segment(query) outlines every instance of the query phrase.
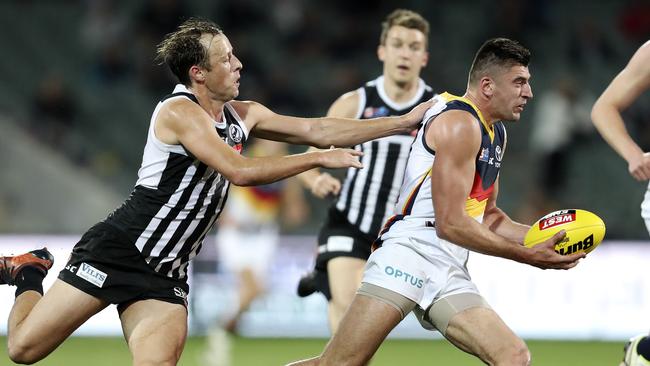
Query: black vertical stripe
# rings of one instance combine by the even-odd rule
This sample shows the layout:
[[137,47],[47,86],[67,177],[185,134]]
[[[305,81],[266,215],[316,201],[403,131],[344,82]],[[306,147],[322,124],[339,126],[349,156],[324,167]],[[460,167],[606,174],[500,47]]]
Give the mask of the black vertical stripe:
[[[169,254],[181,239],[183,235],[192,222],[196,219],[197,215],[203,206],[206,197],[213,185],[213,183],[218,173],[213,173],[211,177],[206,182],[199,195],[198,194],[197,202],[190,211],[187,216],[178,226],[169,241],[156,258],[151,260],[150,266],[156,268],[161,261],[169,255]],[[182,255],[180,251],[178,255]],[[216,189],[215,193],[219,191]]]
[[367,177],[364,183],[362,190],[360,204],[360,208],[357,219],[355,225],[360,226],[366,210],[367,206],[367,201],[374,171],[376,167],[376,160],[378,155],[379,145],[378,141],[371,141],[370,160],[368,169],[367,173]]
[[[346,198],[345,203],[344,209],[342,211],[347,218],[347,214],[348,216],[351,201],[353,196],[354,189],[359,173],[359,169],[353,168],[349,168],[352,172],[352,178],[348,180],[349,186],[349,187]],[[360,149],[361,152],[365,154],[364,148],[363,145],[359,145]]]
[[[401,152],[401,145],[396,143],[390,143],[388,149],[386,163],[379,190],[374,213],[370,226],[370,233],[378,233],[381,228],[382,222],[385,214],[386,206],[389,204],[394,206],[395,202],[388,202],[388,198],[393,185],[394,178],[396,173],[396,168],[400,152]],[[397,187],[401,186],[401,182],[397,182]]]
[[196,171],[189,184],[183,191],[178,201],[163,220],[159,224],[151,236],[144,245],[142,251],[141,251],[144,257],[148,257],[156,246],[158,242],[166,231],[169,225],[177,216],[185,206],[191,197],[191,194],[193,190],[205,173],[207,169],[207,165],[200,163],[196,169]]

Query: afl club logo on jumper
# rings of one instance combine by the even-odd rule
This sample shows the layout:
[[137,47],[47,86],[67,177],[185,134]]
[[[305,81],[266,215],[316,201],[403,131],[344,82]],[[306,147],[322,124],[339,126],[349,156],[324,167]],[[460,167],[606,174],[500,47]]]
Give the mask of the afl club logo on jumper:
[[539,221],[539,229],[543,230],[559,225],[566,223],[572,222],[576,220],[576,210],[563,210],[561,211],[555,212],[551,215]]
[[497,145],[495,149],[495,153],[497,161],[501,161],[502,159],[502,150],[501,146]]
[[100,288],[102,287],[104,283],[107,278],[107,274],[101,271],[86,263],[81,263],[78,269],[76,274],[80,277],[93,284]]
[[242,128],[234,124],[233,124],[229,126],[228,131],[228,135],[231,140],[236,144],[242,143],[241,142],[243,138],[243,133]]

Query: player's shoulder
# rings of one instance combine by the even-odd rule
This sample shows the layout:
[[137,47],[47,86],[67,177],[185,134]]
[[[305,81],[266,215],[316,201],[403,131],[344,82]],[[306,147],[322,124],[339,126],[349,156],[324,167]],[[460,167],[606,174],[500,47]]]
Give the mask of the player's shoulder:
[[327,115],[332,117],[353,118],[357,117],[357,115],[359,108],[359,104],[362,97],[361,92],[358,88],[357,90],[347,92],[338,97],[335,101],[330,107],[328,111]]

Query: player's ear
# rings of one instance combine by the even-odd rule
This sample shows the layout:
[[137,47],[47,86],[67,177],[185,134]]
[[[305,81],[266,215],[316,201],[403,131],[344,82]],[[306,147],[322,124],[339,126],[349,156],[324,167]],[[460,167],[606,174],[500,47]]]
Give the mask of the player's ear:
[[480,89],[483,94],[488,97],[491,97],[494,93],[494,89],[495,87],[494,82],[490,77],[484,76],[480,81]]
[[205,80],[205,74],[202,68],[199,67],[195,65],[189,69],[190,78],[199,82],[204,82]]
[[377,49],[377,55],[379,60],[383,62],[385,61],[385,52],[386,54],[385,46],[383,45],[379,45]]

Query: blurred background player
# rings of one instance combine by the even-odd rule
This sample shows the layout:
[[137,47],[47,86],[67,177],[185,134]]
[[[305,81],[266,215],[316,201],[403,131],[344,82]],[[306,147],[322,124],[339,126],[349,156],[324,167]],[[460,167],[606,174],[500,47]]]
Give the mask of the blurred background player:
[[[289,179],[261,186],[241,187],[232,187],[227,205],[219,224],[216,239],[219,263],[223,265],[224,269],[236,275],[238,280],[238,303],[231,315],[223,324],[224,329],[232,333],[236,332],[238,322],[241,316],[255,299],[264,292],[267,273],[272,261],[278,243],[281,226],[294,227],[304,222],[310,212],[299,182],[293,179]],[[254,157],[281,156],[288,154],[286,144],[273,141],[256,139],[251,147],[249,155]]]
[[[208,333],[207,347],[203,356],[203,364],[214,366],[231,366],[231,343],[224,330],[230,334],[237,334],[238,326],[241,317],[248,309],[255,299],[262,295],[266,289],[268,273],[273,260],[282,227],[292,228],[303,223],[309,214],[309,209],[299,182],[293,178],[264,185],[243,187],[235,186],[231,188],[228,201],[219,221],[216,239],[218,264],[226,271],[234,275],[236,279],[233,285],[237,295],[230,308],[220,315],[220,319]],[[243,154],[253,157],[283,156],[288,154],[287,144],[255,138]]]
[[[650,179],[650,152],[644,152],[638,144],[632,139],[625,126],[621,113],[629,107],[639,96],[650,88],[650,40],[638,49],[624,69],[615,77],[596,102],[593,107],[591,115],[594,125],[606,141],[628,164],[628,171],[637,181],[646,181]],[[650,339],[645,333],[631,338],[626,347],[626,351],[622,365],[629,366],[650,365]],[[641,214],[650,233],[650,185],[649,185],[641,205]]]
[[[371,244],[376,238],[381,226],[390,214],[399,192],[413,136],[408,133],[375,140],[354,146],[354,149],[365,153],[363,158],[364,170],[348,170],[342,186],[338,180],[327,173],[314,170],[303,173],[299,177],[315,196],[323,198],[329,195],[338,195],[338,199],[329,209],[326,220],[318,236],[318,251],[314,271],[303,277],[298,284],[298,295],[305,297],[316,291],[320,292],[328,299],[328,313],[330,330],[334,333],[342,316],[352,300],[361,280],[365,263],[370,253]],[[385,116],[405,114],[420,102],[430,99],[433,95],[432,89],[419,77],[428,60],[428,45],[429,23],[419,14],[409,10],[397,9],[388,15],[383,23],[377,54],[383,65],[383,74],[360,88],[340,96],[329,109],[328,116],[365,119]]]

